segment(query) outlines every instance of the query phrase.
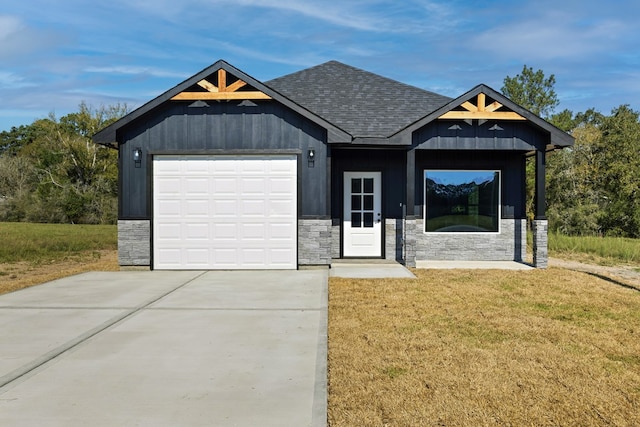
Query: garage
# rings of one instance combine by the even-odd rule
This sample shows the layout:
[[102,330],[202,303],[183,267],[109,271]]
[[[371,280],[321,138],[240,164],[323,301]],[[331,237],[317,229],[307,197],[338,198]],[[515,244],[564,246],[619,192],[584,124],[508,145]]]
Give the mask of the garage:
[[293,155],[222,155],[218,156],[198,155],[154,155],[153,163],[153,268],[159,269],[297,269],[297,157]]

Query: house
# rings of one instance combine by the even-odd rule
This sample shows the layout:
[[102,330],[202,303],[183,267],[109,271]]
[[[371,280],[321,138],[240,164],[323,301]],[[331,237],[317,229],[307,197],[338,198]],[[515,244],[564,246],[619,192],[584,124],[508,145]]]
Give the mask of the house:
[[293,269],[307,265],[330,265],[334,258],[387,258],[413,267],[422,260],[524,260],[526,255],[525,158],[535,157],[535,205],[533,258],[536,267],[547,266],[547,221],[545,217],[545,152],[573,145],[572,137],[483,84],[453,99],[333,61],[262,83],[224,61],[218,61],[97,133],[93,141],[119,150],[119,263],[123,266],[141,266],[157,269]]

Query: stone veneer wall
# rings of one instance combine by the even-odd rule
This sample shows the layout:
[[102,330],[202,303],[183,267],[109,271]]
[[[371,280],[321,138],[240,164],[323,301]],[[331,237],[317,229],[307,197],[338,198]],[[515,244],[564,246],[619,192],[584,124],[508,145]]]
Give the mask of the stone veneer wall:
[[403,260],[403,219],[386,218],[385,221],[385,259],[401,261]]
[[336,259],[340,259],[341,236],[340,220],[333,220],[331,228],[331,257]]
[[151,247],[150,234],[150,220],[118,220],[118,261],[120,266],[150,266],[150,251]]
[[[408,219],[407,230],[413,230],[415,234],[415,243],[407,241],[407,252],[415,252],[415,260],[470,260],[485,261],[508,260],[523,261],[526,257],[526,219],[502,219],[500,225],[500,233],[480,233],[476,234],[452,233],[424,233],[424,219],[418,218],[411,221],[416,223],[410,229]],[[411,244],[414,248],[408,249]]]
[[536,268],[547,268],[548,264],[548,220],[534,220],[532,224],[533,238],[533,263]]
[[330,265],[332,254],[332,223],[331,219],[298,219],[298,265]]

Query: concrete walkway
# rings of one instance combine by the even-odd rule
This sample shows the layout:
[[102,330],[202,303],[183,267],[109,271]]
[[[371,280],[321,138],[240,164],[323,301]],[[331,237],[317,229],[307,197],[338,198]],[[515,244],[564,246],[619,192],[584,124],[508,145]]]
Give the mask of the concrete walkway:
[[414,274],[400,263],[392,260],[352,259],[333,259],[330,271],[330,277],[353,278],[368,278],[372,279],[389,278],[416,278]]
[[297,271],[213,272],[174,271],[87,273],[0,296],[0,426],[326,426],[327,296],[328,271],[324,270],[301,270]]

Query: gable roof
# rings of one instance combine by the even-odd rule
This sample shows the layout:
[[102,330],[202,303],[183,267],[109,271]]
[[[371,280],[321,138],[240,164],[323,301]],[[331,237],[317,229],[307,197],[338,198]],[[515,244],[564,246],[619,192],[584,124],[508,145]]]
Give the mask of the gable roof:
[[[486,85],[480,84],[464,94],[444,105],[399,131],[391,138],[398,143],[409,143],[411,133],[432,121],[438,119],[446,119],[452,116],[460,118],[487,120],[500,120],[507,117],[508,120],[519,119],[527,121],[535,127],[549,134],[549,143],[546,150],[552,150],[558,147],[567,147],[573,145],[574,139],[571,135],[515,103],[500,93]],[[469,107],[473,108],[480,95],[487,99],[496,107],[490,108],[482,108],[483,111],[469,111]]]
[[434,93],[390,79],[335,61],[332,61],[266,82],[267,85],[304,107],[349,133],[354,138],[386,138],[449,102],[451,98]]
[[[169,101],[187,101],[215,99],[273,99],[327,130],[327,143],[338,143],[400,145],[412,145],[412,132],[437,119],[448,119],[450,112],[459,117],[474,112],[468,110],[471,100],[482,93],[500,104],[499,109],[505,109],[550,135],[549,149],[573,145],[574,138],[485,85],[480,85],[459,97],[454,99],[409,85],[335,61],[329,62],[262,83],[224,61],[220,60],[145,104],[92,136],[94,142],[110,146],[120,143],[118,131],[129,124],[150,113],[156,108]],[[236,81],[225,82],[227,73]],[[510,116],[497,114],[491,119]]]
[[[222,90],[209,81],[221,70],[231,75],[244,84],[238,92],[234,92],[236,85],[231,93],[227,92],[228,96],[239,94],[241,96],[227,99],[245,99],[241,93],[246,90],[246,99],[255,99],[256,94],[262,94],[260,99],[273,99],[304,116],[327,130],[329,141],[351,141],[351,136],[323,118],[309,110],[302,108],[294,102],[257,80],[222,60],[220,60],[133,111],[100,131],[93,136],[93,142],[111,146],[115,143],[119,143],[117,134],[118,130],[145,115],[166,102],[173,100],[191,101],[198,97],[192,91],[200,89],[201,99],[214,99],[215,92]],[[220,81],[217,86],[221,86]]]

